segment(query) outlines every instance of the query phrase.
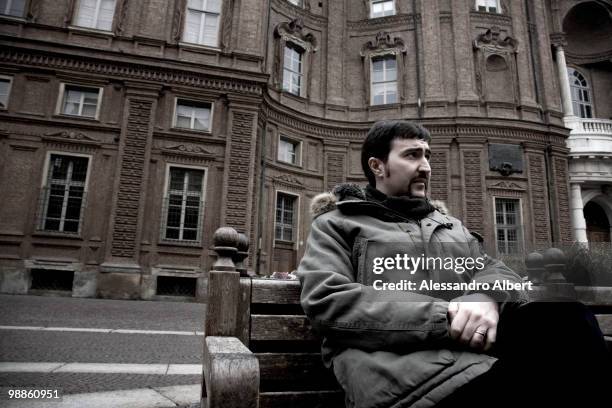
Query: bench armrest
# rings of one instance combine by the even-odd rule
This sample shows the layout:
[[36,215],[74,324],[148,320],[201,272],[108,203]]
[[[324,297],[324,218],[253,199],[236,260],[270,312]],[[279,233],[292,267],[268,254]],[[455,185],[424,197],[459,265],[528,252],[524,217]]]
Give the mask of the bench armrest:
[[207,336],[205,340],[204,349],[203,374],[206,387],[207,402],[205,407],[212,408],[258,408],[260,376],[258,360],[248,348],[236,337],[227,337]]

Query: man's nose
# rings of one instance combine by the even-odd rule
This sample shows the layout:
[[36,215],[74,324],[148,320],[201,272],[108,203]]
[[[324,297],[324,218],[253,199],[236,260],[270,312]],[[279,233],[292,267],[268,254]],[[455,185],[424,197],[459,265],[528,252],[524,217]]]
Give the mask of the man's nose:
[[425,172],[429,174],[431,172],[431,168],[429,162],[430,161],[426,158],[422,158],[424,159],[422,160],[418,170],[422,172]]

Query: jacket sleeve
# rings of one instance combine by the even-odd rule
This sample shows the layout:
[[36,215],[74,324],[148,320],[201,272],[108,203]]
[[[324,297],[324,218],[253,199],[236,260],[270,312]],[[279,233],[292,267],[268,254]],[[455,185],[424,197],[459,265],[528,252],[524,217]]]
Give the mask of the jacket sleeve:
[[[501,261],[490,257],[485,253],[477,239],[470,234],[467,228],[463,227],[466,236],[471,237],[469,244],[471,252],[473,257],[485,257],[484,267],[473,274],[472,280],[481,283],[489,283],[492,289],[488,291],[481,291],[478,293],[483,293],[491,297],[498,302],[501,313],[509,304],[515,303],[518,304],[528,301],[528,296],[526,292],[522,290],[506,290],[499,288],[493,289],[496,282],[508,281],[514,283],[522,283],[522,278]],[[466,295],[474,293],[476,291],[468,291]]]
[[350,244],[349,231],[341,227],[343,220],[336,217],[330,217],[328,213],[313,220],[305,254],[298,268],[298,275],[302,285],[301,303],[314,328],[336,345],[374,351],[419,348],[426,344],[431,347],[434,342],[442,342],[448,340],[448,327],[447,318],[448,302],[428,296],[410,292],[399,292],[394,295],[392,302],[385,298],[384,294],[370,286],[366,286],[356,282],[351,260],[352,249]]

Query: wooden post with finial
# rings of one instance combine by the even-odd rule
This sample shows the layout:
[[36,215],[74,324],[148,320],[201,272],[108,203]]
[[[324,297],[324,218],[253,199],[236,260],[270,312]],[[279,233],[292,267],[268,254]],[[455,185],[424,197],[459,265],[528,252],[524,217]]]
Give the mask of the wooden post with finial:
[[217,254],[217,260],[213,265],[213,269],[209,272],[208,299],[205,327],[205,335],[210,336],[236,336],[238,303],[239,299],[240,273],[236,269],[232,257],[236,254],[239,237],[238,232],[232,227],[221,227],[215,232],[213,238],[214,245],[213,249]]
[[248,276],[247,269],[245,265],[245,260],[248,256],[248,251],[250,244],[248,237],[244,233],[239,233],[238,236],[237,252],[233,255],[233,259],[236,266],[236,270],[239,272],[241,277],[245,277]]
[[542,254],[535,252],[530,253],[525,259],[525,263],[529,280],[534,284],[534,289],[529,292],[531,300],[536,301],[576,301],[576,292],[573,284],[567,282],[564,275],[566,270],[566,257],[562,250],[555,248],[549,248]]
[[565,275],[567,266],[567,260],[566,256],[562,250],[557,248],[550,248],[543,252],[543,256],[546,270],[546,279],[545,283],[547,295],[547,300],[564,301],[575,301],[577,297],[574,285],[566,281]]

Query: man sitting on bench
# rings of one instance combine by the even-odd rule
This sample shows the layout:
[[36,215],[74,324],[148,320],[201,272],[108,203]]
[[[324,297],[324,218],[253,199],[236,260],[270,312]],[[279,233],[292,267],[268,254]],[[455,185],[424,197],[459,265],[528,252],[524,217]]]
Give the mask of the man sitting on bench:
[[488,257],[483,251],[476,234],[471,234],[459,221],[434,206],[427,196],[431,174],[429,132],[421,126],[404,121],[382,121],[370,129],[362,148],[361,164],[369,183],[365,188],[355,185],[339,185],[333,193],[317,196],[312,203],[314,216],[306,251],[297,271],[302,285],[301,303],[313,326],[323,336],[322,353],[325,364],[332,369],[344,392],[347,407],[436,407],[563,406],[574,401],[585,407],[601,406],[606,402],[599,397],[611,369],[610,358],[596,321],[581,303],[529,303],[521,278],[501,262]]

